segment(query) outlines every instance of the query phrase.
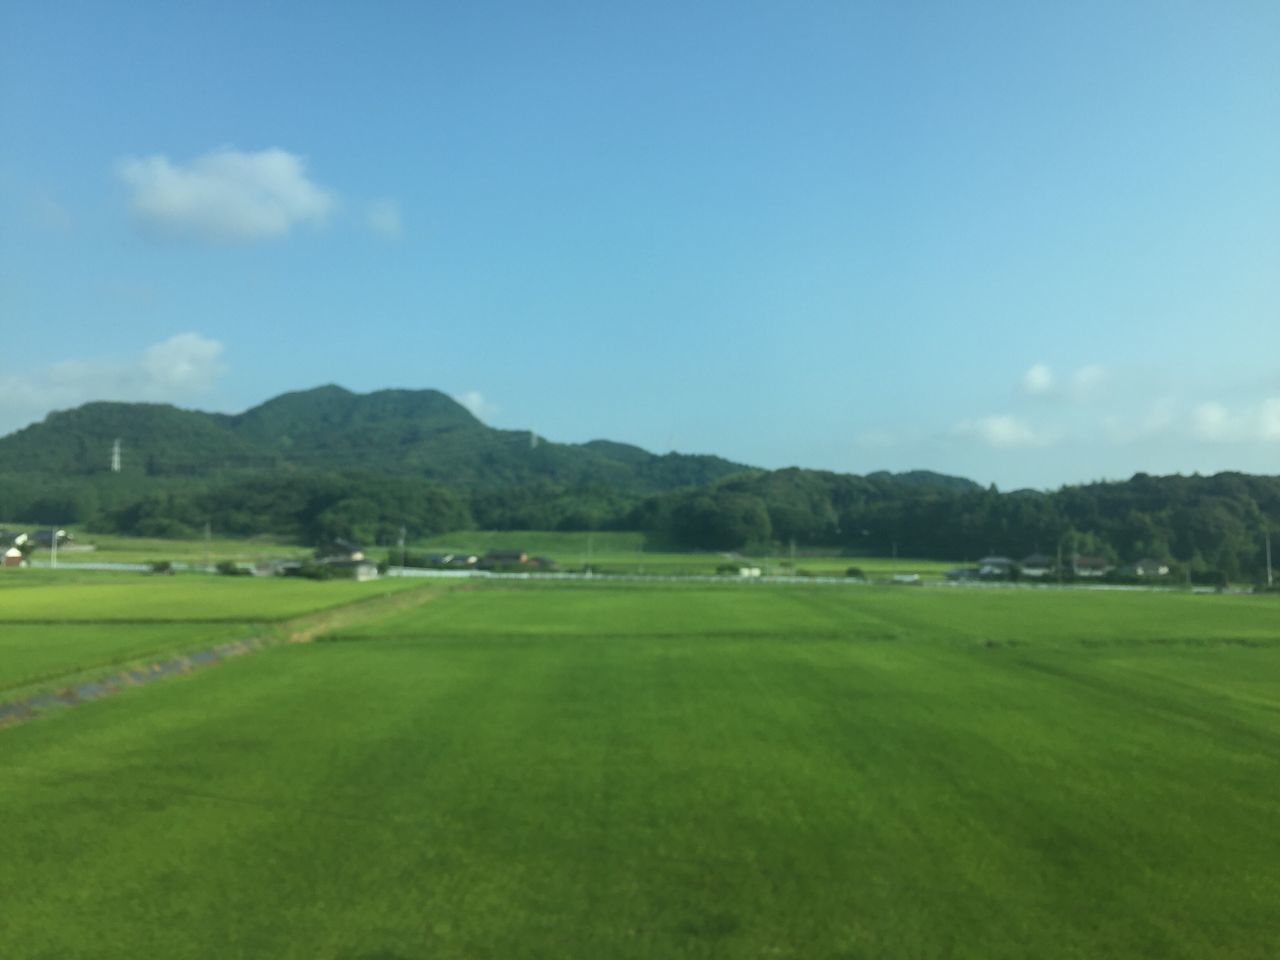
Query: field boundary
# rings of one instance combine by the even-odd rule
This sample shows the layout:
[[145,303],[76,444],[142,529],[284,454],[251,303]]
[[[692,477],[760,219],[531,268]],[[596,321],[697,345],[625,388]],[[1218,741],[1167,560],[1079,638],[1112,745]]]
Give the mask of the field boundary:
[[390,578],[413,578],[455,580],[563,581],[567,582],[694,583],[807,586],[812,585],[837,585],[855,588],[882,587],[907,588],[1001,590],[1083,590],[1087,591],[1252,594],[1252,589],[1240,587],[1224,588],[1198,586],[1188,589],[1180,584],[1155,584],[1067,583],[1035,581],[1007,581],[949,580],[923,576],[913,581],[895,581],[891,578],[870,579],[828,575],[802,575],[737,576],[726,574],[669,574],[546,572],[506,572],[486,570],[456,570],[390,566],[384,575]]
[[349,627],[369,619],[421,605],[440,594],[423,589],[359,599],[336,607],[305,614],[282,621],[264,623],[265,631],[259,635],[161,658],[146,657],[73,672],[0,693],[0,730],[31,720],[48,711],[75,706],[122,692],[127,689],[187,674],[271,647],[289,643],[308,643],[325,633]]

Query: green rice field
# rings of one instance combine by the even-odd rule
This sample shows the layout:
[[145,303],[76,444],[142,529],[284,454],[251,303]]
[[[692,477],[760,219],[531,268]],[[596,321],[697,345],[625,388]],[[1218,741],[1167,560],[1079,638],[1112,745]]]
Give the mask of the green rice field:
[[[65,561],[81,561],[143,563],[165,561],[195,564],[215,564],[221,561],[249,562],[264,559],[302,557],[311,555],[312,549],[283,539],[270,537],[248,538],[213,537],[188,540],[140,537],[92,533],[79,533],[74,544],[59,549],[59,558]],[[36,555],[41,559],[48,559],[49,551],[41,548]]]
[[299,578],[220,577],[203,575],[162,576],[21,569],[4,571],[0,579],[0,625],[39,622],[229,622],[233,623],[278,621],[386,593],[418,588],[420,584],[387,578],[371,584],[348,581],[317,582]]
[[[1280,603],[1275,598],[1178,594],[721,584],[506,583],[415,586],[420,605],[353,623],[311,644],[287,645],[0,730],[0,955],[8,958],[171,957],[397,960],[449,958],[1274,958],[1280,942]],[[192,612],[243,604],[257,616],[299,609],[298,596],[246,593],[187,598]],[[106,584],[31,587],[66,594],[69,607],[105,605]],[[92,646],[92,629],[74,623],[72,644]],[[3,622],[6,659],[24,646]],[[0,620],[20,587],[0,590]]]
[[[798,571],[815,575],[843,575],[851,567],[857,567],[872,578],[908,573],[939,578],[954,562],[915,558],[845,557],[834,551],[802,551],[793,559],[785,549],[742,557],[713,552],[680,552],[649,550],[643,533],[619,531],[586,532],[466,530],[417,539],[406,546],[413,553],[467,553],[481,555],[491,550],[517,549],[554,559],[564,570],[580,569],[588,564],[598,572],[651,575],[713,574],[720,565],[733,562],[760,567],[769,574],[782,575]],[[203,566],[225,561],[244,563],[311,556],[312,548],[273,537],[178,540],[80,532],[74,545],[59,551],[61,563],[92,562],[150,563],[164,561]],[[371,546],[367,551],[374,560],[396,559],[396,547]],[[41,561],[49,560],[49,550],[38,550],[34,556]]]
[[833,552],[803,551],[792,560],[787,551],[743,556],[710,552],[666,552],[647,549],[644,535],[636,532],[605,531],[596,533],[531,531],[461,531],[428,538],[411,545],[418,552],[482,554],[490,550],[521,549],[532,555],[544,555],[556,560],[564,569],[578,569],[587,565],[600,572],[650,575],[713,574],[720,565],[732,562],[758,567],[770,574],[782,575],[799,570],[816,575],[843,575],[851,567],[858,567],[869,577],[886,577],[899,573],[916,573],[922,576],[941,576],[954,562],[913,558],[843,557]]

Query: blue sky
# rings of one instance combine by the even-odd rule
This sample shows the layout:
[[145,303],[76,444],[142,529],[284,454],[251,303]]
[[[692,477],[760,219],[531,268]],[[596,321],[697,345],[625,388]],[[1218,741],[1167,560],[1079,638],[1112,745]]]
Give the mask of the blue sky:
[[489,423],[571,442],[606,436],[661,451],[711,452],[764,467],[798,465],[852,472],[930,468],[1008,487],[1042,487],[1149,472],[1280,471],[1280,8],[1275,2],[491,3],[0,3],[0,432],[91,399],[148,400],[237,412],[281,392],[335,381],[355,390],[433,386],[463,399]]

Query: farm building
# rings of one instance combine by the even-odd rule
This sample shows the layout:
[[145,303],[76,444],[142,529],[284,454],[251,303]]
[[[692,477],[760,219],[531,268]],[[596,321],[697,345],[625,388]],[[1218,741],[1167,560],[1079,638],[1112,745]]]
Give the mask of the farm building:
[[1100,578],[1106,575],[1111,568],[1104,557],[1087,555],[1076,555],[1073,561],[1073,574],[1079,578]]
[[365,582],[377,579],[379,575],[377,565],[368,559],[353,560],[331,559],[323,562],[325,566],[349,572],[352,579],[361,582]]
[[1015,567],[1014,561],[1007,557],[994,555],[982,558],[978,561],[978,577],[985,579],[998,579],[1007,578],[1011,576]]
[[1021,575],[1030,578],[1041,578],[1049,576],[1055,571],[1055,567],[1053,559],[1043,554],[1035,553],[1024,558],[1021,563]]
[[362,546],[353,542],[338,537],[321,544],[315,552],[315,558],[321,562],[344,561],[355,562],[364,561],[366,557]]
[[491,570],[514,567],[521,567],[528,563],[530,558],[525,550],[491,550],[478,561],[477,565],[480,569]]
[[1145,558],[1137,561],[1133,566],[1134,574],[1139,577],[1154,578],[1169,576],[1170,568],[1167,562],[1149,558]]

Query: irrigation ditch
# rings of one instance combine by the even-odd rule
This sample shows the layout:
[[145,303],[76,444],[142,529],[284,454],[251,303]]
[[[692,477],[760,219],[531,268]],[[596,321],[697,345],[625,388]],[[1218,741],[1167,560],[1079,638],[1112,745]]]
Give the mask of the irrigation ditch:
[[378,617],[426,603],[438,595],[437,591],[425,589],[358,599],[342,605],[273,623],[264,623],[261,634],[196,650],[157,657],[130,658],[129,662],[103,665],[43,680],[9,691],[0,691],[0,730],[34,719],[48,712],[72,707],[120,693],[131,688],[172,678],[215,666],[225,661],[284,644],[309,643],[322,634],[356,625]]

